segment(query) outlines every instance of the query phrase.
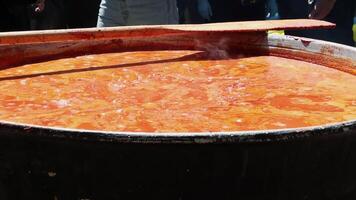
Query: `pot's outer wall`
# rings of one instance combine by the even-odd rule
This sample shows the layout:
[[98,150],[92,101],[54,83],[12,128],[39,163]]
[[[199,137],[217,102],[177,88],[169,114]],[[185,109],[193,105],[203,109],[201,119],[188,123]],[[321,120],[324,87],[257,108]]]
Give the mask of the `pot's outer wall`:
[[344,137],[311,138],[296,141],[282,142],[234,144],[206,144],[202,145],[194,144],[123,144],[100,142],[76,141],[72,140],[17,137],[3,137],[0,141],[0,198],[4,200],[14,199],[69,199],[172,199],[261,199],[282,200],[289,199],[293,200],[316,199],[356,199],[356,193],[356,154],[356,142],[355,133]]

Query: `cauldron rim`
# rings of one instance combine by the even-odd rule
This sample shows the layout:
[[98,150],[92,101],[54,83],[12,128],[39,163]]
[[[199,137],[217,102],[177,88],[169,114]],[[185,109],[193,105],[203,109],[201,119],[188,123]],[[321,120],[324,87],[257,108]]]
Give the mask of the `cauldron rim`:
[[165,144],[180,143],[184,144],[237,143],[254,143],[298,140],[313,137],[321,137],[340,136],[346,134],[356,134],[356,120],[352,120],[342,122],[319,125],[320,126],[313,126],[294,128],[243,131],[221,132],[164,132],[160,133],[148,132],[127,132],[105,131],[78,129],[63,128],[57,127],[42,126],[27,124],[17,123],[6,121],[0,121],[0,131],[1,135],[12,136],[41,137],[44,138],[56,138],[93,141],[102,141],[126,143],[140,143],[144,144],[157,143]]

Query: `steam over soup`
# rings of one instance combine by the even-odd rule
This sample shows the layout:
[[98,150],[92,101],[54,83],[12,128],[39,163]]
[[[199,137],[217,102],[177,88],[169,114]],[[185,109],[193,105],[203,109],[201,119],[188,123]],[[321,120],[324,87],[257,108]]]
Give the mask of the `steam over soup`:
[[330,68],[291,59],[269,56],[242,57],[237,55],[226,59],[211,59],[201,51],[138,51],[133,52],[90,55],[14,67],[0,71],[0,120],[30,124],[58,127],[112,131],[151,132],[196,132],[258,130],[292,128],[319,125],[356,119],[356,76]]

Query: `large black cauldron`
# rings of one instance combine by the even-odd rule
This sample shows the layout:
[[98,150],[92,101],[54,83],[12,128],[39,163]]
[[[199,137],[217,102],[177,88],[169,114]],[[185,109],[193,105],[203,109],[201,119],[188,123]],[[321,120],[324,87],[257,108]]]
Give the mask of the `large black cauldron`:
[[[101,132],[43,127],[2,122],[0,126],[0,200],[25,199],[181,199],[269,199],[277,200],[294,199],[299,200],[356,199],[356,121],[351,121],[316,127],[309,127],[298,129],[221,133],[188,133],[182,134],[168,133],[162,134]],[[354,70],[356,50],[345,46],[319,41],[283,36],[267,36],[263,34],[244,34],[236,35],[224,33],[224,37],[231,38],[230,49],[239,48],[243,50],[258,49],[258,53],[272,55],[286,56],[322,64],[326,60],[333,65],[340,63],[348,63],[348,70]],[[147,48],[147,45],[170,49],[193,48],[192,40],[203,39],[193,33],[189,35],[181,35],[174,38],[167,36],[148,39],[137,38],[133,39],[87,42],[75,42],[40,44],[28,44],[0,46],[1,57],[8,56],[9,60],[0,62],[4,65],[19,62],[43,60],[46,52],[52,57],[67,56],[74,53],[97,52],[96,46],[103,47],[102,51],[118,50],[123,46],[128,49]],[[22,53],[41,52],[38,56],[28,56]],[[208,38],[216,38],[220,33],[210,33]],[[316,56],[329,59],[314,59]],[[16,61],[16,55],[20,56]]]

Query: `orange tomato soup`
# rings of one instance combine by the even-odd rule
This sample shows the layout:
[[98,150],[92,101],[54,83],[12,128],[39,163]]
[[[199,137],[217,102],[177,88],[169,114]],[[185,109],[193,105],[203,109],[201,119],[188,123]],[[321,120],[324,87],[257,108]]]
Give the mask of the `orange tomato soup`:
[[73,58],[55,60],[5,69],[0,71],[0,120],[46,126],[109,131],[152,132],[204,132],[279,129],[319,125],[356,119],[356,76],[323,66],[295,60],[270,56],[258,56],[250,57],[232,56],[228,59],[211,59],[202,52],[196,51],[138,51],[131,52],[81,56]]

